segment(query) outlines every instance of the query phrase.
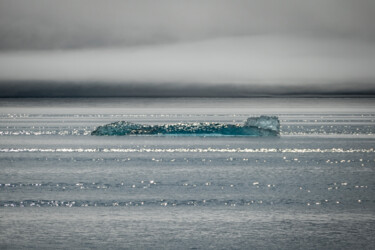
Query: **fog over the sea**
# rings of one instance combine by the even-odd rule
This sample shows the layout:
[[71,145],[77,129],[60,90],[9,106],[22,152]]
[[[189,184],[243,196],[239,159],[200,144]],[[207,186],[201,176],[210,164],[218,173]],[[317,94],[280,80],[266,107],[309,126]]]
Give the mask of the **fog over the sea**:
[[0,96],[198,96],[242,96],[288,94],[375,94],[375,0],[316,0],[312,1],[298,0],[249,0],[243,1],[209,0],[205,1],[185,0],[133,1],[63,0],[0,0]]

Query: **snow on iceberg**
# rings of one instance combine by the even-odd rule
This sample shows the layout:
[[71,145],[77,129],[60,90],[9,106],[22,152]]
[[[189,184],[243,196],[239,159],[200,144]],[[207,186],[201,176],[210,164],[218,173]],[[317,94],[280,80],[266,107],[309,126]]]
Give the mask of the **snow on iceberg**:
[[279,119],[275,116],[261,116],[259,117],[252,117],[248,118],[244,125],[244,126],[249,127],[256,127],[260,129],[267,130],[277,131],[278,134],[280,129],[280,124]]
[[158,125],[143,125],[124,121],[120,121],[97,127],[90,135],[106,136],[117,135],[117,136],[130,135],[190,135],[202,136],[211,135],[242,136],[275,136],[279,135],[280,125],[279,119],[274,116],[262,116],[258,117],[250,117],[243,125],[239,124],[228,124],[204,122],[205,123],[182,123]]

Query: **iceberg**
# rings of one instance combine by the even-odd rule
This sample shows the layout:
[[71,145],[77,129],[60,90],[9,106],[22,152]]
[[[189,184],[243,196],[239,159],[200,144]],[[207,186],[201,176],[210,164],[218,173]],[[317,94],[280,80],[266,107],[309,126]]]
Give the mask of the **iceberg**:
[[275,136],[279,135],[280,127],[279,119],[275,116],[262,116],[258,117],[251,117],[247,119],[243,125],[239,124],[227,124],[210,122],[192,123],[181,123],[157,125],[145,125],[133,123],[125,121],[120,121],[97,127],[94,131],[91,132],[91,135],[102,136],[113,136],[136,135],[169,135],[206,136],[210,135],[215,136]]

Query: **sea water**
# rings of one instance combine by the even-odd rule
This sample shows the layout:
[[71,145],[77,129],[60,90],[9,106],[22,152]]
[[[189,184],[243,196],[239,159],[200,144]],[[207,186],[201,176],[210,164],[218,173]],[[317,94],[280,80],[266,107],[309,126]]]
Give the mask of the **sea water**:
[[[375,99],[333,98],[264,98],[234,99],[174,98],[156,99],[152,98],[92,99],[0,99],[0,249],[94,249],[208,249],[372,249],[375,243]],[[117,121],[125,121],[149,125],[195,122],[243,123],[248,117],[261,115],[278,116],[281,124],[280,135],[274,137],[201,136],[90,136],[95,127]]]

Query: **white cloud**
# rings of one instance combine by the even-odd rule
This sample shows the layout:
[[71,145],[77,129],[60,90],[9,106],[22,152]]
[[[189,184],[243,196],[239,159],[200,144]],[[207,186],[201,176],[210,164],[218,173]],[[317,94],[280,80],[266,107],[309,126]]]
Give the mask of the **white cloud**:
[[200,83],[281,84],[337,83],[350,81],[357,82],[374,82],[375,48],[372,44],[355,40],[341,39],[310,39],[294,37],[261,36],[218,39],[190,43],[169,45],[95,50],[85,50],[30,52],[8,52],[0,54],[0,80],[28,80],[94,82],[102,81],[118,83],[140,82],[153,83]]

